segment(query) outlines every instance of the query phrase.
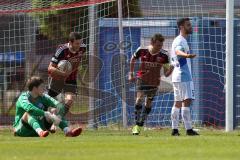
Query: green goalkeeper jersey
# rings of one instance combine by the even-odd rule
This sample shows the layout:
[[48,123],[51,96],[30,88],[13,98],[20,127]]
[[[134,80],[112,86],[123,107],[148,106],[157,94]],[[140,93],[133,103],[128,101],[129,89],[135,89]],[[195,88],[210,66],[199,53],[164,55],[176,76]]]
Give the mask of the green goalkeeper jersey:
[[33,98],[28,90],[27,92],[23,92],[18,99],[16,103],[16,110],[15,121],[13,125],[13,127],[17,126],[18,124],[25,112],[27,112],[31,115],[37,117],[43,117],[44,115],[44,111],[47,110],[48,107],[56,107],[59,103],[58,101],[46,94],[43,94],[43,95],[36,98]]

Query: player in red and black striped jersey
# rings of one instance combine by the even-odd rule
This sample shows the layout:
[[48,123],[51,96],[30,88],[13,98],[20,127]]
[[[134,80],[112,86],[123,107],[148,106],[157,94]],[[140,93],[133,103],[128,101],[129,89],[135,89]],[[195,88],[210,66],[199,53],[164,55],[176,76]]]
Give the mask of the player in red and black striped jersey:
[[[85,52],[86,52],[86,48],[85,44],[82,43],[82,40],[80,34],[75,32],[71,32],[69,36],[69,42],[65,44],[59,46],[52,58],[48,68],[48,72],[50,77],[50,81],[48,91],[48,93],[51,97],[55,97],[63,91],[65,94],[65,103],[66,113],[72,105],[75,98],[75,95],[77,91],[77,78],[78,68],[81,62],[82,57]],[[71,63],[72,67],[72,71],[70,72],[65,72],[58,69],[57,66],[60,60],[67,60]]]
[[[140,59],[140,66],[138,71],[136,75],[137,79],[137,96],[135,104],[135,118],[136,124],[133,128],[132,133],[137,136],[140,132],[141,127],[144,125],[144,122],[148,115],[151,111],[151,107],[153,99],[158,89],[159,84],[160,86],[161,77],[160,73],[162,68],[164,69],[164,74],[165,76],[169,76],[172,72],[173,71],[173,67],[169,64],[169,59],[166,51],[162,49],[164,38],[161,34],[155,34],[151,39],[151,45],[146,48],[138,48],[136,52],[133,55],[130,62],[130,67],[129,78],[130,82],[135,80],[134,73],[134,68],[136,60]],[[146,95],[146,100],[144,109],[142,109],[144,99]]]

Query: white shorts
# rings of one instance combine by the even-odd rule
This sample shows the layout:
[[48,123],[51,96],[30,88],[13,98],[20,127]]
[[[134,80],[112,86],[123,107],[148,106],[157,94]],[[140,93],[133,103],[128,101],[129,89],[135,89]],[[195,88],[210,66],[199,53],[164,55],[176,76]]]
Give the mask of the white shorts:
[[175,101],[183,101],[187,99],[195,99],[195,93],[194,86],[192,81],[188,81],[190,82],[173,82],[174,98]]

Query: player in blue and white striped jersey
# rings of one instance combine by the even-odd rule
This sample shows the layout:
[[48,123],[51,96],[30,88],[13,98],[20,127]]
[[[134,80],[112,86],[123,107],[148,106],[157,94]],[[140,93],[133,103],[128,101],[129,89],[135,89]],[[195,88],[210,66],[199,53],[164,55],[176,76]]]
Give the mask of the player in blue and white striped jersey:
[[179,117],[180,107],[182,111],[181,115],[186,129],[186,134],[189,135],[198,135],[198,133],[193,130],[192,127],[192,123],[190,111],[190,106],[192,102],[195,98],[194,93],[194,88],[192,79],[191,68],[191,59],[196,57],[196,55],[194,54],[190,54],[189,49],[188,43],[186,39],[190,33],[191,35],[192,33],[192,26],[189,18],[183,18],[178,20],[177,24],[180,31],[180,33],[174,40],[172,44],[171,61],[171,62],[174,67],[173,73],[172,74],[172,78],[174,93],[174,105],[172,108],[171,114],[172,124],[172,135],[174,136],[178,136],[180,135],[178,129]]

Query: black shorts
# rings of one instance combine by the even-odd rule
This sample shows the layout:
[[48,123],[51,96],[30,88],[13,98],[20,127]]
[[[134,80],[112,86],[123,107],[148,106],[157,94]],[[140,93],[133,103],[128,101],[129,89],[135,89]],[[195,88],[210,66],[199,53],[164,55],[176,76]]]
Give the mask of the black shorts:
[[147,85],[142,79],[138,78],[136,84],[137,84],[136,87],[137,92],[139,91],[144,92],[144,93],[147,97],[148,98],[153,99],[156,94],[158,90],[158,87],[156,86]]
[[52,97],[56,97],[58,95],[63,92],[66,93],[64,92],[69,92],[75,94],[77,94],[77,81],[75,80],[70,81],[58,80],[53,80],[51,77],[48,84],[48,95]]

